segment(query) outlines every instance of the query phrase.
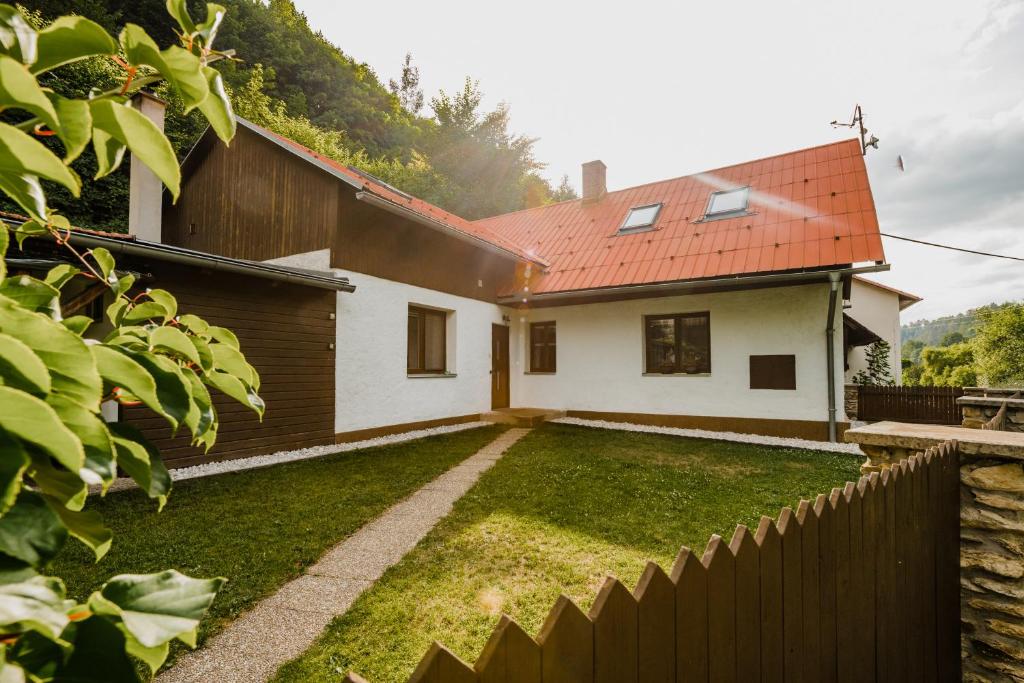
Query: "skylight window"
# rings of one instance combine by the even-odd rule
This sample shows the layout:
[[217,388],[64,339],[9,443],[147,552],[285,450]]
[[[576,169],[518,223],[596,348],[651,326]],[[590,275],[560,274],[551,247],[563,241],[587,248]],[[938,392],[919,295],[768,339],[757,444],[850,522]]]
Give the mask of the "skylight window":
[[725,218],[744,214],[748,209],[749,186],[737,189],[712,193],[707,208],[705,219]]
[[661,203],[635,207],[630,209],[622,225],[619,230],[619,233],[639,232],[652,229],[662,206]]

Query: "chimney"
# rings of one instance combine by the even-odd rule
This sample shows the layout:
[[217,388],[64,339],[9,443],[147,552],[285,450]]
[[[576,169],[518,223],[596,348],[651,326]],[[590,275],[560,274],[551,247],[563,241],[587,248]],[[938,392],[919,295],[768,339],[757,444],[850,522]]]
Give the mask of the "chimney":
[[607,193],[606,182],[606,166],[602,161],[598,160],[587,162],[582,165],[582,201],[586,203],[595,202],[601,199]]
[[[153,242],[161,242],[161,222],[163,187],[161,182],[149,168],[142,163],[137,163],[132,159],[130,165],[129,210],[129,218],[128,223],[129,233],[135,235],[138,239]],[[160,130],[164,131],[165,102],[146,91],[141,91],[132,98],[132,105],[155,124]]]

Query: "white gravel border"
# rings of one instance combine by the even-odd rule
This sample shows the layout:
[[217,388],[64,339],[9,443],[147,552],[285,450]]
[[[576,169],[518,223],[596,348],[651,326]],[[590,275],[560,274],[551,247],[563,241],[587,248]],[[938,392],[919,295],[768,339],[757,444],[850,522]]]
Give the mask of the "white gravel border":
[[857,444],[822,442],[803,439],[765,436],[732,432],[723,432],[695,429],[664,427],[631,423],[616,422],[565,417],[551,420],[549,422],[615,430],[652,433],[763,445],[834,452],[860,456],[864,455]]
[[[321,457],[332,454],[353,451],[416,440],[432,436],[468,430],[492,424],[483,420],[465,423],[417,430],[353,442],[323,445],[288,451],[281,451],[270,454],[208,463],[169,470],[173,482],[266,467],[273,465]],[[137,487],[134,480],[125,477],[114,480],[107,492],[123,490]],[[100,487],[91,487],[90,492],[98,492]]]

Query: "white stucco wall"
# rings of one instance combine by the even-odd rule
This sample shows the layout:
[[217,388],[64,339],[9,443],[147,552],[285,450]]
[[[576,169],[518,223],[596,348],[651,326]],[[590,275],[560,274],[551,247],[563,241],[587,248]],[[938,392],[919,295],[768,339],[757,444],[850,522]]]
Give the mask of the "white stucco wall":
[[[512,348],[512,405],[596,411],[811,420],[827,421],[825,334],[828,300],[828,284],[812,285],[578,305],[517,311],[513,317]],[[643,315],[692,312],[710,311],[712,370],[708,376],[643,375]],[[796,391],[749,389],[749,355],[790,354],[796,355]],[[557,374],[535,375],[523,372],[529,367],[527,357],[528,323],[556,320],[557,338]],[[837,418],[842,421],[842,389],[841,306],[837,306],[836,352]]]
[[[899,297],[896,293],[853,279],[850,302],[851,306],[846,313],[875,333],[890,344],[890,366],[893,377],[897,384],[901,383],[901,345]],[[866,347],[856,347],[848,354],[849,369],[845,374],[845,381],[850,382],[856,373],[867,368],[866,355]]]
[[[338,293],[336,377],[336,432],[341,432],[486,412],[490,410],[491,324],[502,323],[503,310],[497,305],[426,289],[349,271],[335,270],[357,287],[355,294]],[[449,311],[447,329],[447,360],[450,377],[411,377],[406,373],[408,310],[410,304]]]

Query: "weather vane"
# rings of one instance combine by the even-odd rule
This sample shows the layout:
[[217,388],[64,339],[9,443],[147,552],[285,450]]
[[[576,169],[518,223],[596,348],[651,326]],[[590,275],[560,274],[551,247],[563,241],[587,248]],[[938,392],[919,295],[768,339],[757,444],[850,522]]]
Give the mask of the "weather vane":
[[862,155],[866,155],[867,150],[870,146],[877,150],[878,146],[879,140],[876,136],[872,135],[868,137],[868,129],[864,126],[862,108],[858,103],[855,107],[852,117],[849,123],[845,123],[834,120],[830,123],[834,127],[845,127],[852,128],[857,127],[859,128],[862,151]]

